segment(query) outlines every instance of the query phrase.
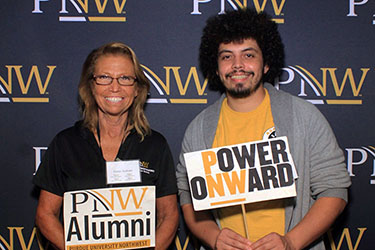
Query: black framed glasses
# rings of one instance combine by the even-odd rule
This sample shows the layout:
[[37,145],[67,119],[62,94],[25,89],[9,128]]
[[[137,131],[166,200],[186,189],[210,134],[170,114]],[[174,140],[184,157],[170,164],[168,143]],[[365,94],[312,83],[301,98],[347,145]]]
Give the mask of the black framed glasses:
[[130,76],[121,76],[116,78],[106,75],[99,75],[97,76],[93,76],[93,78],[96,84],[101,85],[108,85],[112,84],[113,80],[116,79],[120,86],[132,86],[138,80],[134,77]]

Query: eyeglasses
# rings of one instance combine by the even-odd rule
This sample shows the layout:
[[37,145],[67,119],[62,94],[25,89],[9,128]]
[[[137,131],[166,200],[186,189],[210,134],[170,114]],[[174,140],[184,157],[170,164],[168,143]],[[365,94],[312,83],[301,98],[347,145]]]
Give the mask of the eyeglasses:
[[134,77],[130,76],[122,76],[115,78],[110,76],[104,75],[100,75],[98,76],[93,76],[93,78],[98,85],[108,85],[112,84],[113,80],[116,79],[120,86],[132,86],[138,80]]

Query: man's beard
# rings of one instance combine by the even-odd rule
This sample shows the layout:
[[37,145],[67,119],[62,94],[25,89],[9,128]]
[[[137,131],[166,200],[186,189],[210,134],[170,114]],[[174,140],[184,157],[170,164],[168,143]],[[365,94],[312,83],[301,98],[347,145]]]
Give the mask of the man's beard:
[[237,84],[234,88],[228,89],[226,89],[227,94],[232,97],[240,99],[241,98],[245,98],[250,96],[258,90],[262,83],[262,81],[259,81],[255,86],[247,88],[243,88],[243,84],[241,83]]

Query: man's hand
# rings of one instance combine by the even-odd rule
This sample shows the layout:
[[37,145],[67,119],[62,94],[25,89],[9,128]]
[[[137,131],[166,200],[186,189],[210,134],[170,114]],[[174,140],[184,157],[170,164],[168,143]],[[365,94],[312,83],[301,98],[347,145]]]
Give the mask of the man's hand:
[[227,228],[223,228],[220,232],[216,239],[215,245],[215,249],[219,250],[230,249],[253,249],[251,248],[250,248],[251,242],[247,239],[243,237],[235,232]]
[[291,240],[286,236],[283,236],[273,232],[263,237],[252,244],[251,245],[251,249],[254,250],[270,250],[268,249],[277,250],[296,250],[296,249],[292,244]]

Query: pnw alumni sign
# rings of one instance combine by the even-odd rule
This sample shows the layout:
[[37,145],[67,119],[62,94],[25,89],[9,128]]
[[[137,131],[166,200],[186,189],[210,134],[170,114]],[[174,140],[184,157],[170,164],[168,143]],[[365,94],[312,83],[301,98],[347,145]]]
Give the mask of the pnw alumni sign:
[[138,187],[110,188],[76,191],[68,192],[64,194],[64,216],[65,248],[67,250],[122,249],[129,249],[149,247],[155,246],[155,186],[140,186]]
[[228,146],[206,150],[187,153],[184,155],[194,207],[195,210],[202,210],[260,201],[296,196],[295,181],[297,174],[290,151],[287,137],[278,137],[272,139]]

